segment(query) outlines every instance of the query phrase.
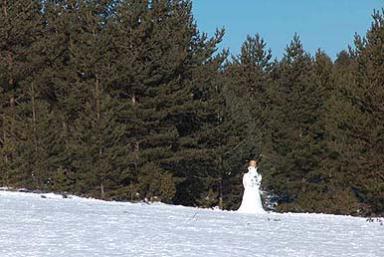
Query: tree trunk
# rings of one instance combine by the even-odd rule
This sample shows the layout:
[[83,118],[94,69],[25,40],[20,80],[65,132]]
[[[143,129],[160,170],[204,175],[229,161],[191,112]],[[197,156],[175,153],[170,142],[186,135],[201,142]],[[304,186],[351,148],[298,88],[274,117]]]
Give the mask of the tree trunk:
[[[101,98],[100,86],[100,82],[98,78],[96,76],[95,89],[95,104],[96,112],[97,122],[96,126],[100,129],[101,109],[101,101],[100,96]],[[100,191],[100,195],[101,199],[105,199],[105,191],[104,184],[105,172],[106,171],[103,170],[99,171]],[[101,133],[99,129],[98,131],[99,135],[98,134],[99,143],[98,141],[99,146],[98,157],[98,162],[101,162],[102,160],[103,151],[101,143],[102,141],[100,133]]]
[[105,195],[104,186],[102,182],[100,185],[100,193],[101,199],[105,199]]
[[[32,113],[32,122],[33,134],[32,138],[35,152],[35,156],[34,165],[37,161],[38,155],[38,140],[37,131],[36,120],[37,122],[36,113],[35,93],[34,87],[34,83],[32,81],[31,86],[31,93]],[[35,183],[36,188],[40,188],[41,184],[40,186],[39,180],[43,177],[42,174],[38,174],[38,176],[36,176],[37,174],[36,165],[35,165],[32,168],[31,174],[31,178]],[[38,172],[41,173],[42,171]]]
[[[8,156],[6,152],[3,152],[4,164],[2,178],[2,186],[9,186],[9,182],[8,180],[9,176],[8,171]],[[2,128],[3,128],[2,135],[3,139],[2,140],[2,147],[4,148],[7,144],[7,137],[5,125],[5,116],[3,113],[2,117],[3,121]]]
[[8,16],[7,7],[8,9],[7,0],[3,0],[3,6],[2,4],[3,9],[3,13],[6,18]]
[[[139,156],[140,146],[140,142],[138,141],[137,140],[134,144],[133,149],[135,161],[135,166],[136,172],[138,169]],[[131,99],[133,108],[134,107],[137,105],[137,99],[135,93],[133,93]]]
[[219,193],[219,207],[222,211],[223,209],[223,180],[224,179],[220,178]]

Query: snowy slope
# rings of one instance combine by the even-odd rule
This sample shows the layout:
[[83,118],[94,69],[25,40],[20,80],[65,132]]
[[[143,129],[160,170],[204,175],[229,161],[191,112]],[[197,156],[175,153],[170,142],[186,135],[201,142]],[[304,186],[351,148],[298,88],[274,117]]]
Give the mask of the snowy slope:
[[384,227],[376,223],[369,223],[363,218],[316,214],[279,214],[251,215],[229,212],[199,209],[159,204],[137,204],[113,202],[106,202],[75,197],[64,199],[60,196],[49,194],[44,198],[39,194],[0,192],[0,256],[50,256],[54,257],[119,256],[265,256],[307,256],[359,256],[363,257],[384,256]]

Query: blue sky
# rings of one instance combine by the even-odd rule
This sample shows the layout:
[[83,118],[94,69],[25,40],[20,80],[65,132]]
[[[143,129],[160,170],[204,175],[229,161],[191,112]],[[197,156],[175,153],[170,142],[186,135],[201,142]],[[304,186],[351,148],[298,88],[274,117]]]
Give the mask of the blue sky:
[[200,31],[213,35],[216,28],[224,27],[227,32],[221,47],[230,49],[231,53],[238,54],[241,46],[248,34],[253,35],[258,33],[264,38],[275,57],[280,58],[283,54],[285,48],[292,38],[295,32],[299,34],[306,50],[313,54],[319,48],[324,49],[333,59],[342,50],[353,43],[354,33],[364,35],[371,23],[371,15],[374,9],[380,9],[384,7],[384,0],[192,0],[193,6],[193,12]]

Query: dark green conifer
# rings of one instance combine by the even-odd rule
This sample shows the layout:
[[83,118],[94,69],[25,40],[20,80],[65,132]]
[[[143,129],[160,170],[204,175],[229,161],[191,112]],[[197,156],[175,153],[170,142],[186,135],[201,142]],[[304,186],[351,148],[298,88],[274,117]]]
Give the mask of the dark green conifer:
[[373,16],[372,25],[365,37],[356,36],[354,49],[350,58],[339,56],[337,64],[339,68],[339,93],[334,102],[334,110],[331,130],[333,134],[332,148],[337,158],[337,163],[334,170],[338,176],[342,176],[343,186],[362,204],[349,211],[373,215],[377,215],[384,212],[384,203],[383,187],[384,183],[383,170],[384,151],[383,147],[384,129],[383,108],[384,90],[383,86],[384,70],[383,64],[384,57],[383,53],[384,27],[383,12],[376,11]]
[[223,121],[219,128],[221,133],[219,137],[222,146],[217,149],[221,154],[220,158],[224,161],[222,167],[224,174],[224,202],[226,208],[237,208],[241,201],[242,188],[242,176],[246,169],[246,163],[251,159],[256,159],[260,157],[263,151],[269,106],[268,101],[268,92],[270,84],[269,77],[272,65],[271,58],[271,51],[266,49],[266,43],[258,34],[253,37],[248,36],[241,49],[241,53],[232,60],[225,68],[225,80],[222,95],[224,102],[222,109]]
[[266,154],[266,158],[270,165],[267,176],[268,188],[281,197],[281,203],[280,208],[295,211],[303,211],[310,210],[312,203],[307,202],[312,199],[309,195],[313,195],[318,189],[320,162],[324,152],[322,140],[323,130],[322,118],[324,111],[325,100],[322,96],[324,90],[322,85],[316,82],[315,66],[310,56],[304,50],[298,36],[296,34],[291,43],[287,48],[285,56],[276,68],[275,86],[271,93],[271,103],[273,107],[269,121],[270,145]]
[[[35,74],[41,69],[42,65],[39,50],[37,45],[42,35],[43,23],[41,11],[41,5],[39,1],[2,1],[1,5],[0,24],[2,24],[0,28],[0,81],[1,87],[0,91],[1,95],[0,126],[1,131],[0,142],[0,167],[2,180],[2,184],[8,186],[38,186],[36,170],[31,163],[20,162],[23,157],[23,150],[22,145],[27,141],[36,141],[37,126],[36,121],[36,117],[32,113],[38,103],[35,98],[36,90],[36,86],[33,81]],[[36,159],[32,158],[31,162],[35,163]],[[30,121],[27,117],[33,117]],[[24,168],[20,166],[22,164]]]

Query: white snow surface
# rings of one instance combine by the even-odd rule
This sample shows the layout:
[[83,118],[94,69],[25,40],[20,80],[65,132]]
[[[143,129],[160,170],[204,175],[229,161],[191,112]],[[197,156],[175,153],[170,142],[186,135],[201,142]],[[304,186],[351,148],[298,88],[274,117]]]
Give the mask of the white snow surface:
[[359,256],[363,257],[384,256],[384,227],[377,222],[369,223],[364,218],[319,214],[278,214],[274,213],[258,214],[245,214],[234,212],[194,208],[161,204],[156,204],[111,202],[75,197],[64,199],[59,195],[49,194],[38,194],[0,191],[0,256],[34,257],[47,256],[57,257],[114,256],[221,256],[282,256],[329,256],[346,257]]

